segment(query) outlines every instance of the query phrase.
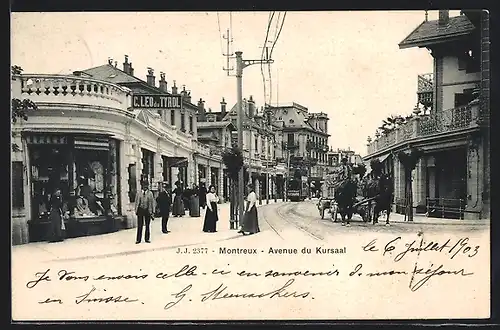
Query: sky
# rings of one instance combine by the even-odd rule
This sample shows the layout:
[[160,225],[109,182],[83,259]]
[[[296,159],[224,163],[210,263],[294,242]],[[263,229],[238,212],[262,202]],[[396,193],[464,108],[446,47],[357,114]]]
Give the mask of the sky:
[[[295,102],[308,108],[310,112],[326,112],[329,117],[329,145],[335,148],[349,148],[365,156],[368,135],[372,137],[384,118],[393,114],[409,114],[416,105],[417,74],[433,72],[433,59],[426,49],[413,48],[400,50],[397,45],[425,19],[425,11],[344,11],[300,12],[291,11],[286,13],[282,29],[273,49],[270,79],[268,66],[252,65],[243,70],[243,98],[249,98],[251,94],[259,107],[267,103],[283,105]],[[229,28],[232,36],[229,53],[242,50],[244,60],[260,60],[271,12],[103,12],[65,13],[12,13],[11,26],[11,63],[22,67],[25,73],[41,73],[64,74],[106,64],[110,57],[121,67],[126,53],[134,68],[134,74],[146,81],[147,67],[153,68],[158,81],[161,72],[165,72],[169,90],[175,80],[178,87],[185,85],[191,92],[193,104],[202,98],[206,107],[218,111],[223,96],[230,107],[236,103],[236,80],[234,69],[229,75],[223,69],[227,64],[226,40],[222,38]],[[269,48],[276,37],[285,12],[275,12],[269,31]],[[437,19],[438,11],[429,11],[429,20]],[[231,57],[229,67],[235,68],[235,59]],[[459,11],[451,11],[450,16],[459,15]]]

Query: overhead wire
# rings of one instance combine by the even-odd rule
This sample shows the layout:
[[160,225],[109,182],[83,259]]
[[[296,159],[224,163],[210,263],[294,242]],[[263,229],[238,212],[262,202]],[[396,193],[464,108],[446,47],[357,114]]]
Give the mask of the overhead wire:
[[272,53],[276,44],[278,40],[284,25],[285,20],[287,13],[286,11],[283,16],[283,17],[280,28],[276,37],[271,48],[270,55],[269,54],[270,59],[272,57]]
[[220,21],[219,12],[217,12],[217,19],[219,35],[219,39],[220,43],[221,53],[224,54],[222,38],[222,34],[221,30]]
[[261,59],[261,61],[260,65],[264,91],[264,104],[266,101],[266,84],[263,67],[264,53],[268,41],[271,25],[275,12],[273,12],[269,14],[269,16],[267,28],[265,40],[262,49],[260,61]]
[[[219,38],[221,51],[222,56],[224,57],[224,51],[223,47],[222,34],[221,30],[220,21],[219,12],[217,12],[217,21],[219,34]],[[224,59],[223,60],[223,67],[225,66]]]
[[[271,63],[267,63],[268,68],[269,88],[269,100],[268,104],[270,105],[272,102],[272,93],[273,87],[272,82],[272,78]],[[280,20],[281,14],[282,13],[278,12],[278,16],[276,21],[276,25],[273,39],[273,43],[274,43],[277,37],[279,24]],[[269,54],[269,59],[271,59],[271,54]]]

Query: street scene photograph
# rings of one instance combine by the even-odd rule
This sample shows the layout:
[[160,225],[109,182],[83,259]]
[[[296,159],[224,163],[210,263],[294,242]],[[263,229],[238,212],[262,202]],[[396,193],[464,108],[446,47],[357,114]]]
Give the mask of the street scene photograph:
[[437,10],[399,11],[11,12],[11,321],[196,321],[317,320],[486,319],[490,317],[490,54],[489,15],[486,10]]

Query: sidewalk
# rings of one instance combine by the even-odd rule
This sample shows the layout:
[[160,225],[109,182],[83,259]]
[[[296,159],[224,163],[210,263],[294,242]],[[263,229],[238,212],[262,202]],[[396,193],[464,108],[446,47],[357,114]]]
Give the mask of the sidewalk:
[[[423,214],[414,214],[412,222],[405,221],[405,215],[392,212],[390,214],[390,223],[405,223],[412,224],[410,223],[431,224],[456,225],[480,225],[482,226],[490,224],[490,219],[485,219],[473,220],[441,218],[435,217],[428,217]],[[318,198],[313,198],[310,200],[305,200],[308,202],[313,203],[317,209]],[[379,222],[386,221],[386,214],[379,216]],[[353,214],[353,219],[357,220],[361,220],[361,216],[357,214]],[[330,218],[330,213],[325,214],[325,218]],[[340,216],[337,217],[340,219]]]
[[[164,235],[161,231],[161,218],[157,218],[151,222],[151,244],[145,243],[135,244],[137,228],[125,229],[113,233],[73,238],[58,243],[38,242],[12,246],[12,258],[18,260],[33,260],[36,254],[35,260],[61,260],[82,259],[98,257],[115,256],[138,253],[144,251],[172,249],[191,245],[204,244],[241,237],[236,230],[231,230],[229,218],[230,203],[219,204],[219,219],[216,233],[206,233],[202,232],[205,210],[200,209],[200,217],[190,217],[188,211],[184,217],[170,217],[168,224],[169,233]],[[262,204],[257,203],[258,207],[267,205],[265,199]],[[273,204],[274,200],[270,200],[268,204]]]
[[[490,225],[490,219],[470,220],[440,218],[434,217],[427,217],[423,214],[417,214],[413,216],[413,221],[411,222],[405,221],[405,215],[391,212],[390,215],[390,222],[399,223],[413,223],[433,224],[456,225]],[[379,218],[379,221],[386,221],[386,216],[384,215]]]

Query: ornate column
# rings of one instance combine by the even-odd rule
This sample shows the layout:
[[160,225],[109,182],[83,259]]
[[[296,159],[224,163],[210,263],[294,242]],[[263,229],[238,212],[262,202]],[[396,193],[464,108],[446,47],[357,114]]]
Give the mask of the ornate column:
[[[404,186],[404,169],[401,163],[397,158],[396,156],[394,163],[394,202],[396,203],[399,201],[403,200],[405,196],[404,191],[405,187]],[[396,210],[394,206],[393,211],[395,211]]]
[[219,166],[218,173],[218,177],[219,185],[218,183],[219,189],[218,194],[220,198],[220,202],[223,203],[225,202],[223,194],[224,190],[224,176],[223,174],[224,170],[224,166],[222,162],[221,162]]
[[482,194],[484,190],[483,178],[484,174],[482,167],[482,163],[480,155],[481,146],[479,140],[471,139],[467,146],[467,172],[466,177],[467,185],[467,200],[465,201],[466,207],[466,211],[470,211],[474,213],[465,213],[463,218],[470,219],[478,219],[481,213],[475,213],[476,212],[480,212],[482,208]]
[[412,185],[414,206],[426,206],[426,187],[427,179],[426,175],[427,169],[427,165],[426,156],[423,156],[418,162],[413,175],[413,180]]

